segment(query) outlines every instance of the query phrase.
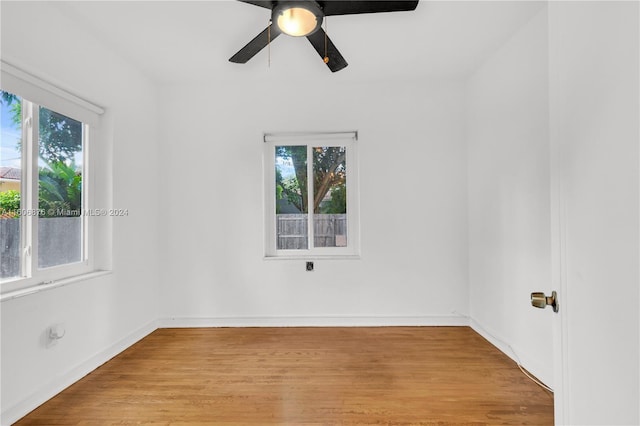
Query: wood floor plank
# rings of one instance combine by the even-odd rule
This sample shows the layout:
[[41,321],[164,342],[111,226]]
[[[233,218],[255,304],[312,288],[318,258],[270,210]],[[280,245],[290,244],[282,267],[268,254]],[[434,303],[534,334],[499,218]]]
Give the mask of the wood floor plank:
[[553,396],[527,379],[512,361],[468,327],[381,327],[377,328],[231,328],[159,329],[53,398],[19,421],[16,425],[111,425],[132,424],[155,425],[261,425],[275,424],[308,425],[359,424],[377,425],[486,424],[553,425]]

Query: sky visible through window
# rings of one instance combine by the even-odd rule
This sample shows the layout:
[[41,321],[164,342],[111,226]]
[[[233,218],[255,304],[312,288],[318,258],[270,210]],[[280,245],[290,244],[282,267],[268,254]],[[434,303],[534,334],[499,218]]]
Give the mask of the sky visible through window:
[[295,178],[295,169],[292,160],[289,158],[284,158],[280,156],[276,156],[276,166],[282,175],[283,179]]
[[0,166],[20,168],[21,164],[19,146],[21,132],[19,127],[12,122],[10,107],[1,101],[0,106]]

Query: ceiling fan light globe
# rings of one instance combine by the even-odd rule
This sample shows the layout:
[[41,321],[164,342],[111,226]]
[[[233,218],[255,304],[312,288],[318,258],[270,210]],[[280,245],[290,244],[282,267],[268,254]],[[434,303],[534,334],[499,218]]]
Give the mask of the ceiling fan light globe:
[[285,34],[296,37],[306,36],[315,32],[320,26],[322,22],[322,14],[305,7],[296,6],[292,7],[281,8],[274,10],[276,17],[275,21],[279,29]]

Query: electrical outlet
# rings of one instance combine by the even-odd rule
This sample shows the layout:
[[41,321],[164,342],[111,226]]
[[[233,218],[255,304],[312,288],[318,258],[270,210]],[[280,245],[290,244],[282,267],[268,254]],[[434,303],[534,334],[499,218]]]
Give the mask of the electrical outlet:
[[46,336],[45,347],[50,348],[58,344],[58,341],[64,337],[66,333],[65,325],[62,323],[58,323],[51,326],[47,328],[46,332]]
[[66,330],[64,324],[53,324],[49,329],[49,338],[52,340],[58,340],[62,338],[66,334]]
[[310,271],[309,272],[314,270],[314,262],[310,261],[307,261],[306,264],[306,271]]

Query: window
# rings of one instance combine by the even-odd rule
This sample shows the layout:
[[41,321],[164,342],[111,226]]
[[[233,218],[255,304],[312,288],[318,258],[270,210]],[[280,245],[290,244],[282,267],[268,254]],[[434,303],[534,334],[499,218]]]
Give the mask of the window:
[[353,257],[358,255],[359,240],[357,167],[356,132],[342,133],[284,134],[265,134],[266,227],[265,257]]
[[5,73],[14,69],[3,62],[3,86],[0,90],[0,277],[2,293],[89,272],[93,269],[93,260],[90,255],[90,239],[92,227],[89,199],[90,195],[88,153],[90,125],[82,119],[93,115],[76,113],[79,108],[67,106],[73,95],[67,97],[52,96],[52,88],[43,91],[33,84],[36,78],[20,79],[16,77],[20,72]]

